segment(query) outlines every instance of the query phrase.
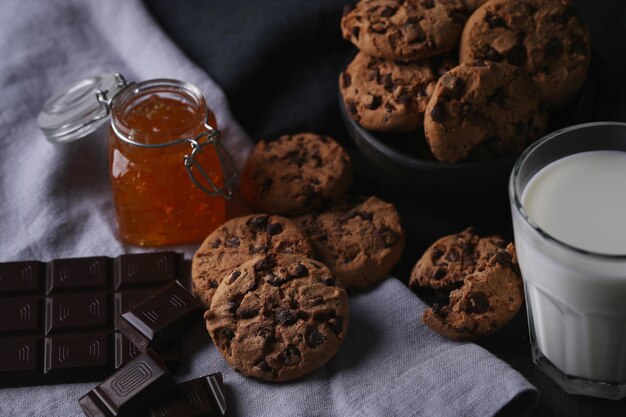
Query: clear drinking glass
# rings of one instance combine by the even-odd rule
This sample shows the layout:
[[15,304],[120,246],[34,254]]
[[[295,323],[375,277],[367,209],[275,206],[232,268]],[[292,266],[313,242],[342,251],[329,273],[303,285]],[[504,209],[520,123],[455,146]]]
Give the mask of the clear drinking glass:
[[[626,123],[601,122],[574,126],[553,133],[538,141],[525,151],[517,161],[510,178],[509,191],[516,247],[524,283],[533,362],[569,393],[615,399],[626,397],[626,255],[611,255],[582,250],[561,241],[542,230],[528,215],[521,202],[525,188],[534,175],[548,164],[565,157],[582,152],[604,150],[626,151]],[[626,178],[624,178],[624,188],[614,192],[626,192]]]

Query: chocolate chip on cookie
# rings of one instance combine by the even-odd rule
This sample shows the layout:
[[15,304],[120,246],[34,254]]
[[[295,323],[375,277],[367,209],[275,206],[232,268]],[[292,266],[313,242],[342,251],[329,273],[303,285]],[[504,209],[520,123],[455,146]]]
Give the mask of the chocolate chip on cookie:
[[335,200],[344,194],[351,184],[352,174],[350,158],[343,148],[330,137],[311,133],[303,133],[283,136],[277,140],[268,142],[262,140],[257,143],[249,158],[243,171],[241,183],[243,195],[247,202],[263,212],[290,215],[301,214],[319,208],[326,202]]
[[501,252],[506,248],[507,244],[501,237],[497,236],[480,237],[473,228],[469,228],[460,233],[442,237],[432,244],[425,252],[414,267],[411,273],[409,284],[411,288],[427,287],[435,289],[445,289],[450,290],[456,288],[464,282],[465,278],[479,269],[483,268],[493,256]]
[[513,244],[509,244],[505,249],[498,250],[488,261],[465,278],[460,288],[452,291],[449,295],[449,302],[444,305],[435,305],[424,312],[422,319],[427,326],[444,336],[456,340],[475,340],[490,335],[504,326],[516,315],[520,308],[524,299],[523,285],[517,265],[517,261]]
[[230,366],[244,375],[267,381],[285,381],[295,379],[320,367],[334,356],[345,337],[349,322],[348,311],[348,300],[345,290],[336,283],[330,270],[319,262],[297,255],[269,255],[256,257],[234,270],[229,278],[223,280],[214,296],[210,309],[205,313],[206,327],[217,348]]
[[449,71],[439,79],[426,109],[424,124],[426,139],[433,154],[441,162],[453,163],[469,160],[479,160],[512,154],[522,151],[527,145],[541,136],[545,130],[547,121],[546,109],[542,106],[535,86],[530,77],[518,68],[506,63],[498,63],[487,61],[477,61],[471,64],[462,64]]
[[426,58],[440,54],[450,50],[456,46],[466,20],[466,13],[462,0],[412,0],[399,2],[395,0],[361,0],[353,7],[346,9],[341,21],[342,36],[353,43],[362,51],[372,56],[403,61],[412,61]]
[[370,197],[362,202],[344,202],[332,207],[328,211],[301,216],[295,220],[308,234],[314,246],[319,260],[325,263],[344,286],[350,288],[364,288],[375,284],[385,278],[401,257],[404,246],[404,235],[399,216],[394,206],[375,197]]
[[360,51],[339,78],[339,85],[347,113],[364,128],[376,131],[409,131],[418,129],[423,125],[424,113],[438,77],[433,74],[432,66],[427,62],[405,63],[371,57]]
[[463,0],[465,7],[469,12],[473,12],[475,10],[483,4],[487,2],[487,0]]
[[[195,254],[192,261],[192,276],[193,292],[200,301],[209,309],[212,298],[222,279],[234,269],[252,257],[259,255],[274,254],[301,254],[305,256],[313,255],[313,250],[305,233],[292,221],[276,215],[259,214],[261,215],[250,215],[232,219],[226,222],[207,237]],[[237,279],[231,273],[229,279]]]
[[450,52],[427,60],[431,63],[431,67],[435,76],[437,80],[446,73],[457,66],[458,66],[458,51],[454,50]]
[[500,62],[507,62],[524,70],[531,76],[538,87],[541,97],[550,105],[561,106],[571,99],[585,81],[590,61],[590,46],[588,30],[578,21],[572,0],[530,0],[522,1],[494,0],[485,4],[473,13],[464,29],[460,45],[460,62],[470,63],[478,59]]

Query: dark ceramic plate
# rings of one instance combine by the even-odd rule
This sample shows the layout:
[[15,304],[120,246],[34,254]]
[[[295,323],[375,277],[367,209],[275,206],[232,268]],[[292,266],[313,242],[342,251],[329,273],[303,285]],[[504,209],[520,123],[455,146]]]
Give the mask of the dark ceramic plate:
[[[505,194],[509,175],[518,155],[485,161],[450,164],[438,162],[429,150],[422,132],[402,133],[391,133],[375,132],[364,129],[347,114],[340,94],[339,93],[340,111],[347,130],[360,152],[368,163],[362,174],[379,185],[387,188],[391,187],[399,192],[417,195],[425,195],[432,199],[443,201],[467,201]],[[586,82],[577,95],[568,105],[549,115],[548,131],[552,131],[575,124],[591,121],[596,98],[598,69],[593,60]]]

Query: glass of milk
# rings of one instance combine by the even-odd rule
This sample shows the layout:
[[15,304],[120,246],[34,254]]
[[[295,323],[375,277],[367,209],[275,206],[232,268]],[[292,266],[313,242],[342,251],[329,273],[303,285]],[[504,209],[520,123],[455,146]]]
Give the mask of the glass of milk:
[[524,283],[533,361],[568,393],[615,399],[626,397],[626,123],[602,122],[574,126],[550,134],[528,148],[518,160],[511,174],[509,189],[516,247]]

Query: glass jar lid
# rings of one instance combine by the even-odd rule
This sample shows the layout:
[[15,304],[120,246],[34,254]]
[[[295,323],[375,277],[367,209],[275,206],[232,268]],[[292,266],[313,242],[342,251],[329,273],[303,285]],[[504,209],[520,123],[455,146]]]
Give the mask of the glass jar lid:
[[91,133],[108,121],[110,102],[112,98],[129,85],[122,75],[117,73],[89,77],[81,80],[54,95],[45,102],[43,108],[37,118],[37,123],[49,141],[55,143],[70,142],[84,137]]

